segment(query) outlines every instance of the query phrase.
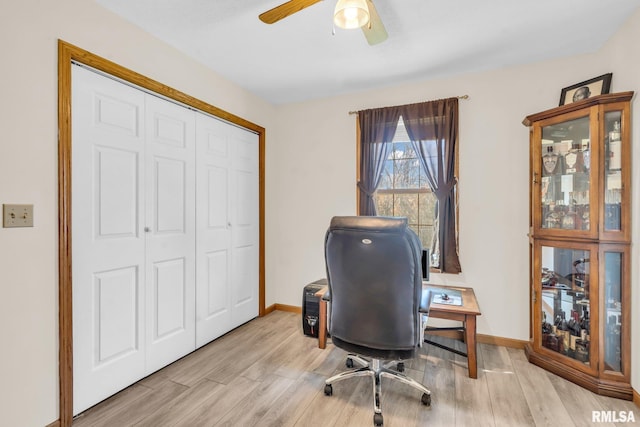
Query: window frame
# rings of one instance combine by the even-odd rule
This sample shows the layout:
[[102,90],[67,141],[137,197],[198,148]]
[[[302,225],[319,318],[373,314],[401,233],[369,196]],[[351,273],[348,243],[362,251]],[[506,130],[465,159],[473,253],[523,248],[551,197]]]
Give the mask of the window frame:
[[[459,131],[456,135],[456,143],[454,149],[454,176],[456,180],[454,195],[455,195],[455,213],[456,247],[460,250],[459,239],[460,230],[459,225],[459,201],[460,187],[459,160],[460,144]],[[359,192],[358,183],[361,179],[360,168],[362,154],[360,145],[361,135],[360,123],[356,119],[356,131],[355,146],[356,150],[355,163],[355,174],[354,197],[356,209],[356,215],[361,215],[359,203]],[[430,273],[442,273],[442,268],[430,267]],[[412,189],[408,189],[406,190],[415,191]]]

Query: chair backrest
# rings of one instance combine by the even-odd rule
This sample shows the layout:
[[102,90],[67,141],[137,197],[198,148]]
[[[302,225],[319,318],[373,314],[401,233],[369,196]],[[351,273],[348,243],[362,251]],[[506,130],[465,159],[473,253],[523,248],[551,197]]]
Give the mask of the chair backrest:
[[[419,342],[420,332],[420,319],[419,308],[422,286],[422,247],[416,234],[408,227],[406,218],[372,217],[334,217],[326,234],[325,243],[325,256],[329,289],[331,295],[330,314],[330,333],[335,345],[339,341],[370,349],[379,350],[380,355],[370,355],[374,357],[383,357],[385,351],[414,351]],[[354,352],[358,349],[347,349]]]

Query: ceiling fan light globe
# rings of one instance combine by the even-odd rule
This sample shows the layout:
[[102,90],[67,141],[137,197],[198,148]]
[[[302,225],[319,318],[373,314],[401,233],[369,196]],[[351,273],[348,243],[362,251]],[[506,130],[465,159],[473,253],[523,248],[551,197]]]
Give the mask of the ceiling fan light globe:
[[336,26],[345,29],[354,29],[359,28],[369,23],[370,16],[366,0],[338,0],[334,13],[334,22]]

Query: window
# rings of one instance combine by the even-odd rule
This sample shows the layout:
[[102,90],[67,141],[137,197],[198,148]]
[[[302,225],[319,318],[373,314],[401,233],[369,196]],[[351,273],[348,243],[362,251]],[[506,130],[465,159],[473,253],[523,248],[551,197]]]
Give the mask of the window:
[[458,98],[449,98],[438,100],[392,107],[386,107],[358,111],[358,152],[359,162],[357,187],[359,215],[406,216],[410,225],[420,237],[423,247],[430,249],[430,265],[444,273],[461,273],[461,268],[458,255],[457,214],[457,180]]
[[432,248],[435,216],[437,215],[436,206],[437,201],[429,187],[425,173],[405,129],[403,120],[400,118],[390,152],[385,162],[381,179],[374,196],[377,214],[383,216],[402,216],[408,218],[409,225],[418,235],[424,248]]

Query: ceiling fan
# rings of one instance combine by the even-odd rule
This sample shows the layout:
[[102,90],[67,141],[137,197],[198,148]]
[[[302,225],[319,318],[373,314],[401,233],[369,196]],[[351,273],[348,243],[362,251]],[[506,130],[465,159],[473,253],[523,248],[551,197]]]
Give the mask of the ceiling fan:
[[[341,28],[361,28],[369,44],[372,45],[378,44],[387,39],[388,35],[373,3],[372,0],[338,0],[334,14],[334,23]],[[323,0],[290,0],[259,15],[259,19],[268,24],[272,24],[276,22],[300,11]]]

